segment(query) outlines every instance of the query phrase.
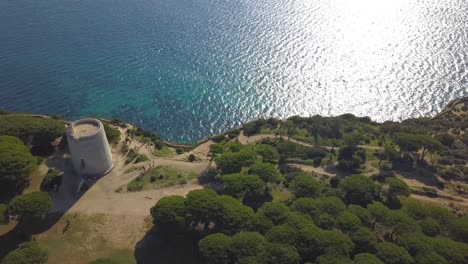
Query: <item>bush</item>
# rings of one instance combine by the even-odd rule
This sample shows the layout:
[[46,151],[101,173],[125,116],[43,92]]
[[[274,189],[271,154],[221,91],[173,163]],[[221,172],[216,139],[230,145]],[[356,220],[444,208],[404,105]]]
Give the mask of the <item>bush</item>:
[[220,143],[226,140],[226,138],[224,134],[219,134],[221,135],[217,135],[211,138],[213,142],[218,143]]
[[387,178],[386,181],[389,186],[388,192],[389,196],[393,196],[402,195],[408,197],[411,193],[411,191],[409,187],[406,183],[401,180],[397,178]]
[[103,121],[104,128],[108,142],[111,144],[117,144],[120,140],[121,132],[117,129],[111,126],[104,122]]
[[191,162],[195,161],[196,160],[196,156],[194,154],[190,154],[188,158],[188,161]]
[[150,139],[151,141],[155,143],[161,139],[160,137],[153,132],[145,130],[139,127],[135,129],[137,130],[131,131],[137,136],[139,136]]
[[62,181],[62,177],[63,173],[56,169],[52,168],[50,169],[49,169],[43,180],[41,184],[41,188],[45,189],[49,189],[53,187],[55,185],[60,186],[60,185]]
[[211,144],[210,147],[210,151],[212,155],[218,155],[224,152],[224,145],[222,144],[214,143],[216,144]]
[[135,180],[130,182],[127,187],[127,191],[131,192],[135,192],[140,191],[142,190],[144,185],[143,181],[142,181],[140,176],[138,176]]
[[137,163],[143,162],[148,160],[149,159],[145,156],[146,155],[140,154],[134,149],[130,149],[127,154],[126,163],[127,164],[131,163],[132,161],[136,164]]
[[143,162],[148,160],[148,159],[145,155],[141,154],[139,154],[135,160],[135,164],[138,163]]
[[154,145],[156,149],[161,150],[166,144],[161,140],[155,140],[154,143]]
[[181,148],[176,148],[176,154],[178,154],[179,155],[184,153],[184,150]]

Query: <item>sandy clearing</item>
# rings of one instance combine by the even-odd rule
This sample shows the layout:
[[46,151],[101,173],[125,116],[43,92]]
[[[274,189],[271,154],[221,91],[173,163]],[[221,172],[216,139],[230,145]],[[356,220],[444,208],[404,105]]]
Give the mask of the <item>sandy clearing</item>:
[[[143,143],[133,139],[129,147],[138,147],[139,154],[146,154],[150,161],[134,164],[125,164],[125,157],[120,152],[122,142],[112,147],[112,153],[114,158],[115,166],[111,172],[97,180],[81,197],[77,197],[76,193],[80,180],[78,176],[74,174],[70,163],[66,154],[60,154],[50,158],[49,164],[64,171],[64,177],[62,185],[59,192],[50,194],[55,202],[51,212],[73,212],[91,214],[100,213],[114,215],[134,215],[145,216],[149,215],[149,210],[160,198],[171,195],[180,195],[184,196],[192,190],[204,188],[195,180],[183,185],[173,186],[168,188],[135,192],[116,192],[116,190],[125,185],[139,175],[140,169],[129,173],[124,172],[133,167],[146,167],[163,165],[173,167],[181,170],[194,172],[199,175],[205,171],[209,165],[209,161],[188,162],[186,158],[181,160],[181,155],[170,157],[154,157],[149,148],[143,147]],[[209,145],[202,148],[209,149]],[[123,132],[122,137],[126,137]]]

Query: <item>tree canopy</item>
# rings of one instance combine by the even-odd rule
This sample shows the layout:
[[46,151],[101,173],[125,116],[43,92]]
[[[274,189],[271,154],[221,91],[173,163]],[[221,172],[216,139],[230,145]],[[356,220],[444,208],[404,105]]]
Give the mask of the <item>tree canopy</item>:
[[183,230],[185,227],[185,198],[181,196],[172,195],[174,196],[170,196],[162,198],[151,208],[150,212],[153,218],[153,222],[156,228],[162,231],[173,232],[177,232]]
[[279,159],[279,153],[277,150],[277,149],[270,145],[264,144],[258,144],[260,145],[256,145],[254,150],[258,155],[262,156],[264,162],[275,163],[277,163]]
[[0,180],[16,181],[21,180],[27,177],[36,169],[37,165],[36,159],[31,154],[28,148],[24,145],[22,141],[16,137],[10,136],[0,136]]
[[357,264],[384,264],[380,259],[373,255],[368,253],[361,253],[354,256],[354,263]]
[[43,264],[47,262],[48,258],[48,253],[46,249],[41,246],[36,242],[25,242],[20,244],[18,248],[7,255],[5,257],[1,262],[1,264]]
[[349,204],[357,204],[362,206],[366,206],[367,204],[372,203],[377,193],[376,189],[376,185],[374,181],[368,177],[363,175],[353,175],[346,178],[340,182],[339,187],[343,193],[343,197],[345,201]]
[[51,199],[48,193],[44,192],[33,192],[25,194],[15,197],[10,203],[8,209],[8,214],[16,216],[21,219],[28,218],[33,218],[40,219],[44,217],[52,206],[53,204]]
[[409,264],[414,263],[414,260],[408,252],[402,247],[400,247],[390,242],[382,242],[384,243],[379,243],[376,247],[377,251],[376,256],[385,263],[388,264]]
[[199,245],[200,252],[205,259],[206,263],[213,264],[221,264],[228,263],[230,259],[229,253],[229,249],[231,242],[231,237],[221,233],[216,233],[206,237],[199,241],[198,245]]
[[280,172],[276,169],[274,164],[269,163],[259,162],[255,162],[250,168],[249,174],[251,174],[258,175],[264,182],[279,183],[283,180],[283,177]]
[[321,189],[321,185],[312,175],[304,174],[306,173],[302,173],[298,175],[297,175],[291,183],[290,187],[292,192],[294,193],[296,197],[317,197],[320,195]]
[[246,167],[252,165],[256,160],[256,155],[254,152],[247,150],[242,150],[238,152],[225,152],[215,159],[217,166],[222,172],[224,174],[228,174],[237,173],[241,171],[242,167]]

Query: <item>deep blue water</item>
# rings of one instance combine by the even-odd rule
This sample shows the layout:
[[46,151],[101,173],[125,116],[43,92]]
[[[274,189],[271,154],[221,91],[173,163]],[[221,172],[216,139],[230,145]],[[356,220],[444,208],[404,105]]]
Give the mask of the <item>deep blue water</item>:
[[165,139],[177,141],[193,141],[260,117],[285,117],[293,115],[336,115],[347,112],[368,116],[380,121],[432,115],[439,111],[450,99],[468,95],[468,2],[462,0],[190,0],[0,0],[0,108],[18,111],[60,115],[72,119],[88,116],[119,117],[161,134]]

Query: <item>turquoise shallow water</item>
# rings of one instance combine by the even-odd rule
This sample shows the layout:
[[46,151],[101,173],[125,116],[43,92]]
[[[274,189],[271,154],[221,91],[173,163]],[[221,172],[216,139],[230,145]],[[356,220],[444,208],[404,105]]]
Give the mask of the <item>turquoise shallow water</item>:
[[410,117],[434,115],[451,99],[468,95],[468,5],[465,0],[273,0],[198,0],[1,0],[0,5],[0,108],[47,114],[58,114],[70,119],[88,116],[119,117],[159,133],[168,140],[190,142],[260,117],[285,117],[293,115],[336,115],[347,112],[369,116],[377,120],[398,120]]

